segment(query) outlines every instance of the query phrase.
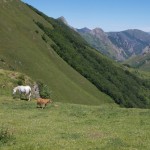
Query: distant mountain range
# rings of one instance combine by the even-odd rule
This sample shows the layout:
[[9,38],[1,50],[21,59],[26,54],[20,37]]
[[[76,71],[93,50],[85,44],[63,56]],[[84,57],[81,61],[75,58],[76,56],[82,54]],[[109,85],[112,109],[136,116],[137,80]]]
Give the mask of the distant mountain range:
[[62,16],[57,19],[60,20],[68,26],[73,29],[81,35],[92,47],[96,49],[103,54],[117,61],[124,62],[125,64],[129,64],[132,67],[138,68],[142,70],[150,71],[150,32],[146,32],[136,29],[129,29],[124,31],[116,32],[105,32],[100,28],[90,29],[86,27],[79,29],[77,29],[69,25],[66,19]]
[[64,17],[61,17],[57,19],[60,20],[70,27],[74,29],[76,31],[93,47],[99,51],[103,54],[117,61],[124,61],[130,58],[130,59],[136,56],[143,55],[144,52],[145,54],[145,55],[150,52],[145,52],[150,45],[150,32],[146,32],[136,29],[131,29],[123,31],[117,32],[105,32],[100,28],[90,29],[86,27],[80,29],[76,29],[72,27],[69,25]]
[[135,29],[133,30],[129,30],[118,32],[105,32],[101,29],[100,28],[96,28],[92,30],[87,29],[89,28],[84,28],[82,29],[77,29],[77,30],[81,35],[88,43],[99,51],[108,56],[119,61],[123,61],[131,57],[139,55],[143,53],[147,46],[148,47],[150,44],[150,34],[146,32],[139,30]]
[[121,61],[125,59],[124,57],[125,55],[123,50],[118,48],[116,45],[112,43],[112,42],[109,38],[107,33],[105,32],[100,28],[96,28],[92,30],[91,30],[87,28],[83,28],[81,29],[77,29],[77,33],[78,31],[82,37],[93,47],[105,55],[107,55],[109,57],[113,58],[113,59]]

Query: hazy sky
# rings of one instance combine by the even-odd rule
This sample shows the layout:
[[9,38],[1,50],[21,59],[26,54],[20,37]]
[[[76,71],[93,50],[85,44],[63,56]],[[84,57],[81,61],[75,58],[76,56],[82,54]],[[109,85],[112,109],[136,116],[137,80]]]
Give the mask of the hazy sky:
[[76,28],[80,28],[87,27],[91,29],[98,27],[102,28],[105,31],[119,31],[129,29],[140,29],[146,31],[150,31],[150,0],[22,0],[25,2],[33,6],[47,15],[54,18],[57,18],[61,16],[64,16],[69,24],[74,27]]

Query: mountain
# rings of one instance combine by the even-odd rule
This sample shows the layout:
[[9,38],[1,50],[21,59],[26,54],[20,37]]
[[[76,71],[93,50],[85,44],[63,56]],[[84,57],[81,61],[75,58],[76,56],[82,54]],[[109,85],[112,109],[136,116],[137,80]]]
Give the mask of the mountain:
[[77,32],[69,27],[60,20],[49,17],[31,6],[23,4],[20,0],[13,0],[11,1],[1,1],[0,10],[0,19],[4,21],[0,21],[0,47],[1,51],[0,60],[0,68],[9,69],[22,72],[30,76],[35,80],[41,80],[46,84],[47,84],[52,91],[52,98],[57,101],[82,104],[97,105],[104,103],[113,103],[112,99],[121,106],[126,107],[133,107],[148,108],[150,107],[149,98],[149,94],[150,84],[148,80],[144,80],[129,72],[126,67],[124,67],[109,59],[90,46]]
[[67,20],[62,16],[58,18],[57,19],[61,21],[68,26],[70,25],[68,24]]
[[126,60],[127,59],[135,55],[139,55],[142,54],[143,50],[148,46],[150,45],[150,35],[146,32],[140,30],[134,29],[130,30],[129,30],[118,32],[111,32],[107,33],[108,35],[108,37],[114,45],[125,52],[126,56]]
[[136,56],[142,54],[143,50],[148,46],[150,45],[150,34],[146,32],[139,30],[135,29],[122,31],[120,32],[105,32],[100,28],[96,28],[92,30],[86,29],[88,28],[85,28],[81,29],[77,29],[77,30],[86,41],[93,47],[105,55],[118,61],[123,61],[133,56]]
[[135,30],[125,30],[127,31],[108,33],[108,35],[109,39],[119,48],[123,50],[126,53],[127,59],[128,60],[124,61],[124,64],[128,64],[132,67],[142,70],[146,71],[150,71],[150,34],[146,33],[148,32],[142,32],[144,31],[133,29]]
[[82,34],[87,33],[91,32],[91,31],[89,28],[85,27],[81,29],[77,29],[77,31],[80,33],[84,33]]
[[77,30],[84,39],[93,47],[99,51],[103,54],[107,56],[116,60],[120,61],[124,60],[123,54],[122,54],[123,52],[114,45],[113,44],[109,39],[107,33],[106,33],[100,28],[96,28],[92,30],[91,30],[87,28],[83,28],[81,29],[77,29]]
[[150,37],[149,32],[145,32],[137,29],[131,29],[123,31],[117,32],[104,32],[101,28],[89,29],[86,27],[80,29],[76,29],[70,26],[64,17],[63,16],[58,18],[58,20],[60,20],[65,24],[76,31],[93,47],[103,54],[117,61],[124,61],[130,58],[131,57],[141,55],[146,48],[149,47],[150,43]]

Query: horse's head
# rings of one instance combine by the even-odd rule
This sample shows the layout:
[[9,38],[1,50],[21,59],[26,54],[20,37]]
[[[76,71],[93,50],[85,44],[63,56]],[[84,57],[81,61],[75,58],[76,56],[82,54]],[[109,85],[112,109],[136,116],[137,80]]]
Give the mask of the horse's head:
[[16,86],[13,90],[13,95],[16,94],[17,90],[17,88]]

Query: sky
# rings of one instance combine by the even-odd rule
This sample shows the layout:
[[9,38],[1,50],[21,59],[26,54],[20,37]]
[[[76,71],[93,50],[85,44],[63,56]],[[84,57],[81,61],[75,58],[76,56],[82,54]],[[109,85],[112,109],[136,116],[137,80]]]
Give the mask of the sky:
[[129,29],[139,29],[148,32],[150,32],[150,0],[21,0],[24,2],[30,4],[50,17],[57,18],[61,16],[65,17],[69,25],[79,29],[85,27],[92,29],[97,27],[102,28],[105,32],[114,31],[121,31]]

